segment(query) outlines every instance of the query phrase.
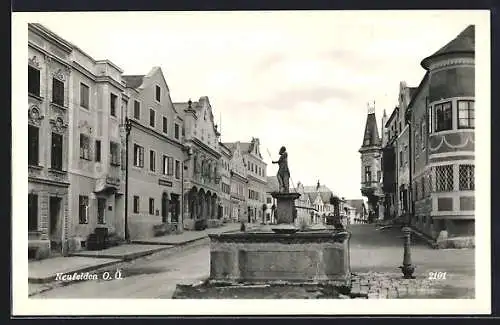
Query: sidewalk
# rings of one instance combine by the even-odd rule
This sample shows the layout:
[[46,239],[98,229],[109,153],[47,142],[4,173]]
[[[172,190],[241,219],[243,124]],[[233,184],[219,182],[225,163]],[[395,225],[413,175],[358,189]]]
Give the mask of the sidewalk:
[[[164,236],[141,240],[132,241],[132,244],[125,244],[97,251],[84,251],[76,252],[67,257],[58,257],[29,262],[29,273],[28,282],[34,284],[46,284],[55,281],[58,273],[65,274],[69,274],[92,271],[123,262],[132,260],[181,245],[207,238],[209,234],[216,234],[226,232],[238,231],[240,227],[240,223],[231,223],[218,228],[212,228],[201,231],[187,231],[181,234]],[[252,225],[248,225],[247,227],[253,228]]]
[[[218,228],[211,228],[200,231],[185,231],[184,233],[175,235],[167,235],[158,237],[142,239],[134,240],[131,242],[135,244],[160,245],[181,245],[206,238],[210,234],[218,234],[228,232],[239,231],[240,227],[240,223],[230,223]],[[255,225],[250,224],[246,224],[247,230]]]

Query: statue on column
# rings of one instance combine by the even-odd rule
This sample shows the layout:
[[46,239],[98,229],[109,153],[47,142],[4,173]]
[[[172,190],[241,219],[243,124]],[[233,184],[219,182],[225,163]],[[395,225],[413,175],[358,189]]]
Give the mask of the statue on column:
[[279,152],[280,157],[278,161],[272,161],[273,164],[277,163],[279,167],[278,170],[277,174],[277,178],[279,185],[279,192],[284,193],[288,193],[289,191],[289,182],[290,174],[288,166],[288,155],[284,146],[282,146]]

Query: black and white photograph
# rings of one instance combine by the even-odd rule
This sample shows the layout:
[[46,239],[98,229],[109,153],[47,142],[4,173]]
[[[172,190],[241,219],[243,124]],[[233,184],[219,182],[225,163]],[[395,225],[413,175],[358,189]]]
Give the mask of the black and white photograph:
[[434,314],[487,313],[491,312],[490,209],[490,16],[487,10],[261,11],[14,12],[12,20],[12,112],[13,202],[12,271],[13,313],[21,315],[83,315],[382,314]]

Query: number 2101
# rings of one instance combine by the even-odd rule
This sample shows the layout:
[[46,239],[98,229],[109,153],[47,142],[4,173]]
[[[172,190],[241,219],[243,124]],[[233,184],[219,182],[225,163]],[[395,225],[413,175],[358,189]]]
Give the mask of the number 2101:
[[446,278],[446,272],[429,272],[429,276],[428,279],[431,280],[445,280]]

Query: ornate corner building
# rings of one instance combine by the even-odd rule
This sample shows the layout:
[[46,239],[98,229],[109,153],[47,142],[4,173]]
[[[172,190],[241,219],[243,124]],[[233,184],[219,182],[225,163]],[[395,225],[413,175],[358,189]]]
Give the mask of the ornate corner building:
[[382,190],[381,180],[382,174],[381,162],[382,150],[382,141],[379,135],[374,107],[369,106],[362,145],[359,151],[361,155],[361,194],[368,199],[368,210],[371,220],[376,219],[383,219],[383,206],[384,193]]
[[471,24],[454,39],[432,55],[420,62],[426,73],[409,105],[408,121],[412,128],[411,136],[412,148],[412,191],[415,208],[412,225],[434,239],[443,229],[447,231],[449,236],[474,236],[474,188],[474,168],[475,120],[474,116],[475,100],[475,28]]

